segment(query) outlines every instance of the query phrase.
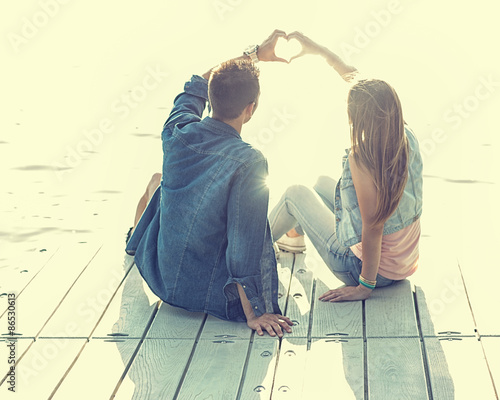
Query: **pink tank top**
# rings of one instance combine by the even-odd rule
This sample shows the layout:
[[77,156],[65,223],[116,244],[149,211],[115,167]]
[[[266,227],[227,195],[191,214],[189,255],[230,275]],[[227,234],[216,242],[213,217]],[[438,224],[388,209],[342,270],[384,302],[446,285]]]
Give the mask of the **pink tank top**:
[[[381,258],[378,273],[382,276],[394,280],[401,280],[413,274],[418,266],[419,253],[420,223],[420,218],[410,225],[394,233],[388,235],[384,235],[382,239]],[[351,249],[356,256],[362,260],[362,242],[351,246]]]

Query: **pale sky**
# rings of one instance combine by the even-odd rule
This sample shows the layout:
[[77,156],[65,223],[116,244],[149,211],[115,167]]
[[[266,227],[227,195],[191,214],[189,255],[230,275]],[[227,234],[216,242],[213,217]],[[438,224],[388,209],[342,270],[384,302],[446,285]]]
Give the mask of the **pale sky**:
[[[33,194],[42,191],[82,201],[87,194],[105,190],[118,192],[124,208],[99,209],[100,218],[111,218],[100,225],[129,225],[131,212],[150,175],[161,167],[161,146],[158,138],[175,96],[192,74],[200,74],[221,61],[241,54],[248,44],[259,44],[276,28],[291,32],[297,29],[339,54],[367,75],[385,79],[395,87],[402,101],[405,117],[420,139],[427,175],[456,180],[493,180],[499,166],[497,130],[492,121],[500,102],[500,69],[497,51],[497,4],[493,1],[480,0],[466,5],[453,1],[408,0],[359,2],[230,0],[208,1],[92,1],[49,0],[11,3],[1,15],[3,34],[0,50],[3,62],[1,135],[0,156],[5,189],[1,196],[5,215],[3,231],[28,230],[54,221],[33,222],[29,217],[43,204],[50,218],[52,199],[33,200]],[[338,175],[343,150],[348,144],[345,104],[346,86],[322,60],[309,56],[287,65],[260,63],[262,94],[258,112],[243,132],[243,138],[258,146],[269,159],[273,202],[287,185],[298,181],[311,182],[320,174]],[[79,227],[81,221],[68,210],[80,207],[77,201],[58,219]],[[487,190],[498,196],[497,184]],[[25,221],[20,224],[21,208]]]

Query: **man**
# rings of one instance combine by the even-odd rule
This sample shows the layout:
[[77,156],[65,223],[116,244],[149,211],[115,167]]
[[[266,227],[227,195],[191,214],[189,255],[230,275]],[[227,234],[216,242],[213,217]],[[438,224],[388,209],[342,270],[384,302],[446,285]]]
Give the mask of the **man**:
[[[281,31],[276,31],[260,45],[247,50],[243,56],[228,61],[200,76],[194,76],[186,84],[183,92],[176,97],[173,108],[162,132],[163,154],[163,175],[155,174],[138,206],[134,228],[126,249],[127,253],[135,256],[136,265],[153,292],[165,302],[192,311],[204,312],[226,320],[244,321],[261,336],[264,329],[272,336],[283,336],[283,330],[291,332],[292,321],[282,315],[277,303],[278,278],[275,258],[267,215],[269,191],[265,184],[267,173],[267,161],[261,153],[243,141],[240,136],[243,124],[250,120],[257,107],[260,93],[259,72],[253,63],[257,61],[287,61],[276,56],[274,49],[279,38],[287,35]],[[201,118],[208,99],[213,110],[212,117]]]

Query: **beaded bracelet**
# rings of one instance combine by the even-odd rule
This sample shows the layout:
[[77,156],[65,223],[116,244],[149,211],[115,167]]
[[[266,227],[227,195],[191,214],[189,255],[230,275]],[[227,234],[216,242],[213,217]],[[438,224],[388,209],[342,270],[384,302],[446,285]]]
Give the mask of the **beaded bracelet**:
[[359,283],[364,286],[370,289],[374,289],[376,286],[376,281],[371,281],[366,279],[360,275],[359,278]]

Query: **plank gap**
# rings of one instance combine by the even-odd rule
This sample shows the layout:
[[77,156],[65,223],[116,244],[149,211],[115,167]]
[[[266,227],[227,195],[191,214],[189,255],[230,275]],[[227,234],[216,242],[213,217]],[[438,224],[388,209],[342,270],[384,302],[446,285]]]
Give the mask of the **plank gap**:
[[[160,300],[159,299],[150,317],[138,344],[128,363],[127,364],[110,397],[110,400],[115,397],[123,381],[127,375],[138,353],[141,348],[143,343],[159,309]],[[115,338],[119,340],[123,340],[123,337],[110,337],[110,339]],[[124,279],[118,286],[117,290],[124,281]],[[126,274],[125,278],[128,274],[131,268],[131,266]],[[112,299],[111,297],[109,304],[111,303]],[[115,295],[116,291],[115,292],[112,297]],[[104,310],[103,315],[106,310]],[[97,322],[96,326],[99,324]]]
[[91,263],[97,255],[101,250],[103,246],[101,245],[93,255],[91,258],[76,278],[72,283],[55,308],[39,330],[38,331],[35,336],[35,341],[38,337],[50,320],[52,318],[68,295],[71,290],[76,284],[76,283],[87,269]]
[[471,313],[476,333],[480,336],[476,319],[469,295],[465,281],[459,260],[457,260],[457,263],[460,275],[464,288],[465,294]]
[[286,316],[288,308],[288,302],[290,294],[291,283],[293,276],[295,265],[296,258],[296,254],[292,253],[293,255],[293,259],[292,264],[290,268],[290,279],[287,286],[285,305],[285,309],[283,311],[283,315],[285,315]]
[[241,377],[240,382],[236,396],[236,400],[239,400],[241,396],[248,367],[248,365],[251,353],[253,346],[253,342],[255,331],[252,331],[249,342],[247,353],[242,372],[242,376]]
[[187,362],[181,377],[177,388],[174,394],[173,399],[173,400],[177,400],[184,381],[188,372],[189,368],[190,365],[195,353],[197,345],[199,341],[206,321],[209,314],[205,314],[196,337],[195,340],[194,344]]
[[433,400],[433,396],[431,383],[430,378],[429,364],[427,356],[427,352],[424,340],[423,339],[422,329],[419,310],[417,298],[415,290],[412,293],[413,295],[415,310],[417,326],[421,347],[425,378],[427,386],[427,391],[429,400]]
[[[31,342],[29,345],[21,355],[21,356],[17,358],[14,366],[17,368],[17,366],[22,359],[29,350],[33,345],[35,342],[34,338],[29,339],[25,338],[21,339],[24,340],[31,340]],[[0,381],[0,386],[5,382],[9,375],[8,376],[9,371],[7,371],[5,375]]]
[[307,337],[307,351],[309,351],[311,347],[312,336],[313,318],[316,293],[316,279],[314,279],[312,284],[311,301],[310,310],[309,323]]
[[[100,323],[107,311],[110,305],[118,292],[122,286],[129,275],[132,269],[135,264],[135,262],[131,262],[129,266],[128,266],[122,279],[115,289],[110,298],[107,304],[103,310],[100,316],[96,322],[88,337],[90,339]],[[156,315],[159,305],[158,306],[159,302],[158,300],[157,306],[155,310],[155,311],[151,314]],[[150,325],[147,325],[147,330],[149,330]]]
[[[285,309],[283,311],[283,315],[287,316],[286,315],[288,307],[288,302],[290,293],[291,283],[293,275],[295,265],[296,255],[295,253],[291,253],[293,254],[293,259],[292,264],[290,268],[290,278],[287,286],[286,295]],[[272,383],[270,390],[271,395],[271,397],[274,390],[275,383],[276,379],[276,374],[278,369],[280,357],[282,342],[282,337],[281,339],[280,337],[278,346],[275,366],[273,374]]]
[[363,346],[363,363],[364,385],[364,400],[369,400],[369,389],[368,370],[367,347],[366,319],[366,313],[365,300],[362,300],[362,324]]
[[480,336],[478,340],[479,340],[484,358],[491,381],[496,398],[497,399],[499,399],[499,395],[497,389],[495,381],[486,352],[484,346],[483,341],[480,340]]
[[[16,295],[16,300],[20,297],[23,292],[29,285],[45,267],[59,250],[59,246],[44,263],[32,277],[23,287]],[[0,314],[0,318],[2,318],[9,308],[7,306],[6,309]]]
[[66,371],[61,378],[54,388],[49,397],[48,400],[51,400],[54,396],[59,388],[62,384],[71,370],[78,360],[83,351],[89,342],[90,341],[85,341],[83,345],[77,354],[75,358],[69,366]]
[[282,344],[283,339],[281,338],[280,337],[277,352],[276,361],[273,374],[272,383],[270,390],[270,397],[272,400],[272,394],[274,393],[274,389],[276,381],[276,375],[278,370],[281,352]]

